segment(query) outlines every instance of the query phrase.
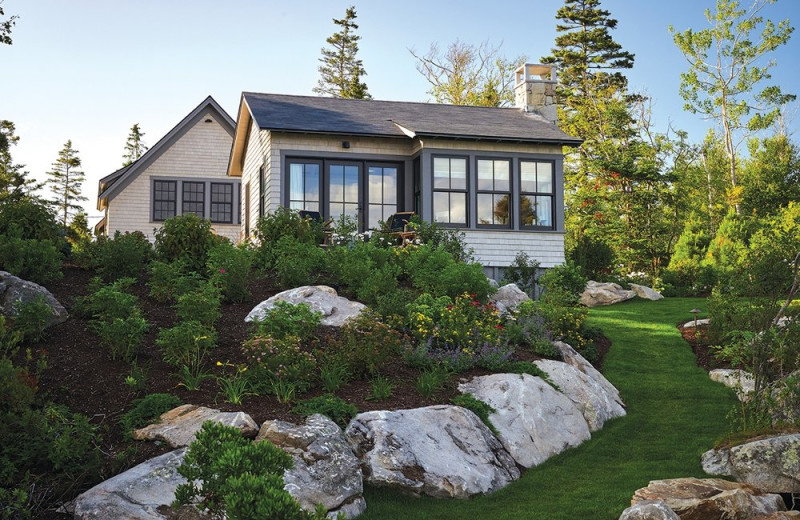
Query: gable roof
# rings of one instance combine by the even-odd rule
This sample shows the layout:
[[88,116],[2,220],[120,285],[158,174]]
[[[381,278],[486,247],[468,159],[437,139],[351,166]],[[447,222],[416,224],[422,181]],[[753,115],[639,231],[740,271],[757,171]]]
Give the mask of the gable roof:
[[98,186],[98,193],[97,210],[103,210],[109,201],[134,179],[137,175],[151,164],[192,127],[197,121],[209,109],[219,115],[219,123],[233,138],[235,131],[235,122],[219,104],[209,95],[205,100],[201,103],[154,145],[143,154],[139,159],[100,179]]
[[248,106],[251,116],[260,129],[295,132],[406,138],[411,137],[436,137],[460,139],[579,145],[581,140],[568,135],[540,116],[517,108],[497,108],[410,102],[346,99],[311,96],[295,96],[244,92],[242,102]]

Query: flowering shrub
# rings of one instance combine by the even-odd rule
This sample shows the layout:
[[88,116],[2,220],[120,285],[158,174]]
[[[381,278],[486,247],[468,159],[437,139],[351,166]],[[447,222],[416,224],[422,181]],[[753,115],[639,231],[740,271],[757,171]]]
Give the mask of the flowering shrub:
[[293,336],[302,340],[309,339],[320,323],[322,318],[322,313],[312,310],[308,304],[303,303],[296,305],[283,301],[277,301],[271,309],[267,310],[263,318],[255,322],[259,335],[281,339],[287,336]]
[[240,303],[250,296],[250,292],[248,288],[248,280],[253,260],[253,252],[245,246],[235,246],[229,242],[222,242],[209,250],[207,266],[212,283],[219,288],[225,301]]
[[[299,338],[291,335],[278,339],[266,334],[257,334],[243,343],[242,348],[249,365],[257,368],[256,373],[260,373],[268,378],[289,382],[294,385],[298,391],[307,391],[311,386],[313,377],[317,369],[317,359],[310,353],[302,350]],[[253,382],[259,387],[258,382]]]
[[388,359],[402,352],[404,344],[404,339],[402,335],[384,323],[374,314],[365,312],[345,324],[342,329],[341,339],[334,345],[328,348],[326,352],[335,351],[337,357],[347,363],[353,377],[362,377],[368,374],[379,373],[382,367]]

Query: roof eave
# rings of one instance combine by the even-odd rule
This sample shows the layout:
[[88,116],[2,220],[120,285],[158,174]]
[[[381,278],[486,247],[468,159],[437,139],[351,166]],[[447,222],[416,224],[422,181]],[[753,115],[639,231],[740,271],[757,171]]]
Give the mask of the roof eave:
[[481,136],[461,134],[453,134],[430,132],[416,132],[417,137],[450,139],[455,140],[483,141],[540,144],[555,144],[565,146],[579,146],[584,140],[575,138],[537,138],[515,137],[493,136]]

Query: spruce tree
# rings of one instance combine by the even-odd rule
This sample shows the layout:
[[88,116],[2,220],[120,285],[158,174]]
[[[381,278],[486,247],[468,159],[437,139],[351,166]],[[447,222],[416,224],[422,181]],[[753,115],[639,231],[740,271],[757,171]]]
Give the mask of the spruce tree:
[[138,122],[131,127],[129,135],[126,141],[123,166],[128,166],[137,160],[146,152],[148,148],[143,141],[144,133],[140,130]]
[[354,32],[359,28],[355,21],[357,17],[355,7],[351,6],[346,11],[345,18],[332,20],[341,29],[326,40],[329,46],[321,49],[322,56],[319,60],[321,64],[318,69],[321,76],[317,87],[312,90],[320,95],[327,95],[339,98],[371,99],[365,83],[360,80],[366,73],[361,60],[357,58],[359,36]]
[[50,201],[58,211],[60,221],[65,231],[68,229],[69,217],[82,209],[78,203],[88,200],[81,192],[82,184],[85,179],[84,172],[80,170],[81,162],[77,150],[73,149],[71,140],[68,140],[52,165],[52,169],[47,173],[49,177],[46,182],[55,197]]
[[23,170],[24,166],[20,164],[15,164],[12,158],[11,151],[11,147],[19,142],[19,137],[15,135],[15,126],[13,122],[6,120],[0,120],[0,202],[9,198],[16,199],[29,194],[42,187],[37,183],[28,177],[28,172]]

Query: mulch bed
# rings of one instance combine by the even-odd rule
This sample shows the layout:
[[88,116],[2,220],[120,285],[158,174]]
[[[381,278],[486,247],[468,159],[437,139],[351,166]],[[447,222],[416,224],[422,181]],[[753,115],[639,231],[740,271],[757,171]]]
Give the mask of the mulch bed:
[[707,371],[724,368],[731,368],[730,364],[715,357],[715,353],[712,347],[713,343],[709,340],[709,329],[708,325],[699,325],[697,329],[690,327],[685,329],[681,326],[686,322],[682,322],[676,325],[684,340],[691,346],[695,356],[697,365]]

